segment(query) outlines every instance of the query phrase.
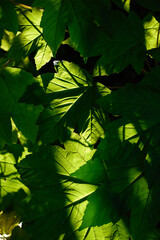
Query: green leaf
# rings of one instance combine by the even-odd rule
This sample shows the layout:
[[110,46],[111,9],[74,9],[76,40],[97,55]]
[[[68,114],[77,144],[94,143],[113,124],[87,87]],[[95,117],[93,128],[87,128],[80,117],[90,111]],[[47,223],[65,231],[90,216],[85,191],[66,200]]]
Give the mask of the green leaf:
[[36,122],[40,112],[43,110],[42,106],[38,106],[36,107],[32,105],[20,103],[18,103],[18,101],[25,91],[28,85],[32,84],[34,81],[34,79],[31,74],[28,73],[19,69],[13,68],[7,68],[1,73],[0,86],[0,99],[3,104],[14,121],[19,130],[27,137],[32,141],[34,142],[37,135],[38,130],[38,126],[36,126]]
[[[102,126],[102,122],[105,121],[103,115],[97,118],[97,113],[101,111],[95,104],[95,100],[104,94],[107,94],[109,90],[101,85],[99,87],[93,84],[91,76],[82,69],[80,69],[77,65],[70,63],[62,62],[59,67],[59,71],[54,75],[54,79],[49,83],[47,90],[48,96],[52,99],[50,105],[41,115],[38,122],[40,126],[40,134],[44,143],[52,142],[59,138],[63,134],[62,129],[67,125],[74,128],[77,122],[79,126],[79,131],[83,131],[83,132],[87,129],[88,132],[83,135],[90,144],[94,143],[104,131]],[[79,107],[83,105],[83,108]]]
[[[155,236],[155,239],[158,239],[158,232],[156,228],[160,218],[158,205],[157,201],[159,193],[159,176],[158,172],[159,166],[159,134],[158,136],[160,117],[158,107],[160,101],[159,96],[159,89],[160,87],[158,79],[160,69],[158,66],[149,73],[137,86],[133,86],[131,91],[131,85],[127,85],[122,89],[120,89],[108,96],[109,103],[108,105],[104,104],[105,108],[115,114],[119,114],[123,117],[106,126],[106,138],[99,144],[96,156],[97,157],[104,161],[106,172],[111,189],[111,195],[113,200],[116,201],[117,207],[117,213],[121,216],[122,212],[127,219],[127,212],[130,212],[130,224],[131,236],[135,239],[151,239],[151,236]],[[104,103],[103,98],[98,102]],[[125,100],[124,96],[127,96],[128,93],[128,98]],[[134,95],[131,94],[133,89]],[[111,102],[114,98],[115,102]]]
[[52,52],[47,43],[41,38],[39,41],[38,46],[38,50],[34,58],[35,59],[36,69],[38,70],[44,65],[48,62],[49,62],[52,56],[53,56],[52,53]]
[[90,9],[86,8],[86,4],[82,1],[78,1],[74,0],[73,1],[67,0],[60,0],[62,1],[54,0],[49,0],[44,3],[40,0],[37,0],[34,4],[34,6],[40,6],[45,8],[42,19],[41,26],[43,29],[44,37],[46,41],[53,51],[54,57],[60,45],[64,39],[66,27],[68,26],[69,30],[70,36],[71,41],[75,48],[79,50],[84,56],[88,56],[90,54],[92,47],[95,42],[94,38],[88,35],[88,31],[92,32],[96,38],[97,35],[93,33],[96,31],[96,26],[93,24]]
[[137,125],[139,124],[148,127],[153,125],[159,122],[160,118],[159,104],[160,102],[159,90],[157,89],[160,89],[159,82],[157,82],[158,76],[160,70],[159,66],[158,68],[156,68],[146,77],[137,85],[129,85],[129,84],[115,92],[112,92],[111,94],[104,97],[99,100],[100,106],[106,109],[110,112],[116,115],[124,116],[130,119],[130,120],[137,121]]
[[51,50],[47,44],[44,40],[42,36],[42,28],[40,28],[40,23],[42,15],[42,11],[35,8],[33,8],[32,11],[28,10],[21,10],[18,16],[19,24],[21,28],[22,32],[17,35],[14,39],[11,48],[9,52],[10,57],[15,60],[19,61],[22,57],[26,58],[25,57],[32,53],[35,49],[37,50],[34,58],[37,70],[38,70],[50,60],[52,56],[52,54]]
[[[108,126],[106,138],[102,141],[98,148],[97,154],[99,158],[104,160],[104,163],[107,171],[107,175],[109,179],[111,188],[113,193],[119,193],[135,182],[141,175],[146,162],[145,163],[146,150],[142,143],[143,142],[139,142],[141,139],[138,135],[135,128],[132,124],[125,124],[121,126],[122,122],[117,122],[114,124],[109,124]],[[108,145],[108,139],[110,142]]]
[[148,50],[149,55],[151,55],[156,61],[160,62],[160,47],[156,48],[154,48],[150,50]]
[[153,48],[159,47],[160,43],[159,34],[159,23],[156,19],[152,14],[148,14],[143,20],[144,26],[145,35],[146,49],[149,50]]
[[[82,166],[86,167],[85,166],[85,164],[92,159],[93,155],[95,152],[95,150],[85,145],[85,143],[83,139],[79,137],[79,135],[73,132],[70,137],[70,139],[65,142],[64,145],[65,149],[62,148],[58,146],[53,147],[54,151],[53,155],[56,160],[57,163],[56,166],[58,170],[58,173],[64,175],[70,175],[72,178],[74,172],[78,170]],[[79,178],[82,180],[84,179]]]
[[0,153],[0,197],[3,198],[6,194],[16,192],[20,189],[23,188],[24,190],[28,189],[20,182],[19,177],[20,177],[14,165],[16,162],[12,154],[8,153],[4,151]]
[[119,7],[122,8],[128,12],[130,11],[130,0],[112,0],[114,3],[115,4]]
[[5,50],[3,51],[8,51],[10,49],[12,41],[14,37],[14,33],[9,31],[5,30],[3,35],[3,39],[1,41],[1,49]]
[[156,226],[160,218],[159,211],[159,206],[157,200],[158,195],[159,197],[159,186],[154,186],[153,188],[149,189],[148,184],[145,178],[141,178],[135,185],[133,191],[136,191],[136,195],[134,200],[134,196],[132,200],[133,204],[131,214],[131,231],[133,238],[135,238],[139,240],[144,238],[148,239],[147,237],[153,230]]
[[21,56],[25,57],[29,55],[30,53],[34,51],[38,43],[39,38],[41,38],[42,32],[42,30],[39,25],[40,25],[40,21],[42,16],[42,12],[40,10],[34,9],[33,8],[32,12],[29,10],[21,11],[18,16],[19,24],[21,26],[22,32],[20,32],[14,39],[11,48],[9,52],[10,58],[11,56],[14,60],[18,60],[18,61],[23,57]]
[[[75,180],[75,182],[70,180],[66,181],[67,177],[62,177],[62,172],[57,169],[56,164],[58,159],[58,164],[65,167],[64,163],[66,160],[67,171],[69,171],[71,165],[75,164],[76,158],[78,159],[77,153],[75,151],[75,158],[69,158],[68,160],[63,157],[63,148],[62,153],[54,147],[48,146],[44,147],[43,145],[38,152],[27,156],[26,159],[22,160],[18,166],[19,172],[20,172],[23,183],[30,187],[32,194],[28,200],[25,205],[23,219],[26,224],[27,228],[26,228],[29,234],[32,238],[38,235],[40,240],[45,237],[51,238],[53,234],[56,240],[62,234],[66,232],[66,234],[74,233],[74,231],[78,229],[86,204],[86,197],[96,190],[96,186],[87,184],[79,183]],[[32,225],[26,223],[31,221],[32,221]],[[77,162],[76,169],[80,164]],[[72,150],[68,148],[68,153]],[[46,215],[49,217],[46,220]],[[82,161],[84,159],[81,157]],[[48,160],[46,163],[46,158]],[[70,163],[70,166],[67,164]],[[47,229],[47,231],[43,230]]]
[[[0,3],[0,22],[1,28],[4,28],[9,31],[11,31],[16,34],[18,30],[18,26],[17,15],[13,5],[10,0],[3,1],[1,0]],[[4,31],[1,29],[2,33]]]
[[0,118],[0,134],[1,132],[0,137],[0,149],[2,150],[4,146],[4,144],[11,143],[12,133],[11,122],[9,114],[5,111],[2,105],[0,103],[0,109],[1,113]]
[[97,184],[98,182],[98,184],[105,179],[105,169],[103,163],[98,158],[94,158],[94,160],[91,160],[89,161],[84,165],[78,169],[78,170],[71,174],[71,176],[75,177],[88,183]]
[[104,67],[108,75],[115,73],[119,73],[131,63],[137,73],[140,73],[143,67],[145,56],[144,33],[142,21],[139,18],[135,13],[130,13],[128,17],[118,11],[112,14],[113,37],[109,38],[108,36],[103,33],[101,43],[98,42],[96,49],[103,56],[98,60],[97,65]]
[[110,198],[110,194],[108,193],[107,186],[103,185],[105,186],[100,187],[92,194],[87,198],[88,203],[86,208],[84,216],[82,221],[82,225],[80,226],[80,230],[85,228],[88,227],[96,226],[100,226],[104,224],[109,223],[112,221],[112,215],[113,207],[112,202]]

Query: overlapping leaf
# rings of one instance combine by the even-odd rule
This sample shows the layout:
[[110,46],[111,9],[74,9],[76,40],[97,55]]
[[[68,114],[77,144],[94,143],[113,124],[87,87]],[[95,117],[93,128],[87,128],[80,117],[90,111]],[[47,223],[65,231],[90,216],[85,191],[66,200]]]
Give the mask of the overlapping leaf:
[[[22,229],[15,228],[12,239],[23,240],[41,239],[98,240],[142,240],[160,239],[159,225],[160,221],[160,209],[159,205],[160,197],[159,172],[160,144],[160,106],[160,67],[155,68],[138,85],[126,85],[122,88],[112,92],[101,84],[93,82],[92,77],[85,71],[74,64],[62,61],[57,67],[57,73],[38,76],[37,81],[29,74],[13,67],[1,70],[0,79],[0,149],[6,149],[0,152],[0,177],[1,207],[7,203],[3,197],[12,195],[13,201],[19,201],[22,208],[17,208],[24,224]],[[37,71],[50,60],[53,51],[55,57],[57,50],[65,37],[69,37],[71,46],[77,49],[83,57],[101,56],[93,74],[101,80],[101,75],[108,75],[121,72],[124,68],[131,64],[138,74],[142,71],[146,52],[159,62],[159,16],[150,14],[141,21],[141,14],[129,13],[129,6],[133,7],[133,1],[117,0],[108,1],[102,0],[52,0],[18,1],[18,4],[7,0],[0,4],[0,38],[7,39],[6,30],[3,35],[3,28],[12,31],[15,35],[18,29],[16,12],[13,6],[15,4],[18,16],[19,31],[13,42],[9,55],[12,59],[18,61],[26,57],[32,58],[33,53]],[[136,3],[154,11],[159,11],[159,4],[157,0],[151,1],[140,0]],[[4,68],[8,61],[6,52],[11,48],[2,40],[0,66]],[[15,193],[21,188],[25,189],[24,184],[30,189],[30,195],[25,198],[20,192],[15,198]],[[126,10],[119,12],[113,11],[111,7],[117,6]],[[24,134],[26,147],[30,150],[29,156],[27,148],[23,149],[22,133]],[[108,112],[117,120],[110,123],[108,119]],[[61,147],[53,144],[56,140],[60,140]],[[32,8],[31,3],[40,9]],[[98,138],[103,137],[99,145]],[[97,152],[95,149],[98,144]]]
[[19,61],[23,56],[24,58],[27,56],[31,53],[36,49],[37,51],[35,55],[35,61],[37,70],[38,70],[47,62],[51,59],[52,55],[51,49],[49,47],[42,37],[42,28],[40,28],[40,23],[42,15],[42,11],[34,8],[31,10],[21,10],[18,16],[19,24],[21,31],[14,39],[12,46],[9,53],[11,58]]
[[78,123],[79,131],[86,131],[84,135],[83,135],[90,144],[95,143],[98,138],[103,134],[103,129],[102,125],[105,120],[104,116],[102,111],[96,106],[95,101],[97,99],[102,95],[108,94],[109,90],[102,85],[96,86],[94,83],[93,85],[91,76],[77,66],[71,63],[63,62],[60,65],[58,73],[54,74],[54,78],[49,84],[47,90],[48,94],[52,100],[50,105],[45,110],[41,115],[38,122],[40,125],[40,134],[44,142],[52,142],[61,137],[62,136],[62,132],[65,126],[69,126],[74,128],[76,123]]
[[102,56],[97,63],[97,64],[103,67],[105,67],[107,74],[118,73],[122,71],[126,67],[131,64],[138,73],[142,70],[145,58],[145,48],[144,33],[142,21],[139,18],[135,13],[130,13],[128,17],[119,12],[113,12],[112,17],[113,37],[109,38],[104,32],[100,43],[98,42],[96,50],[103,55]]
[[126,87],[118,90],[117,92],[113,92],[112,94],[105,97],[100,100],[99,101],[101,106],[105,108],[109,111],[116,115],[124,116],[129,118],[129,119],[133,121],[135,120],[137,121],[137,125],[140,124],[143,130],[142,124],[145,127],[153,125],[159,122],[160,120],[160,112],[159,107],[160,99],[159,90],[160,88],[158,78],[159,80],[159,77],[160,67],[156,68],[136,86],[127,84]]
[[[117,213],[123,208],[127,218],[127,212],[131,212],[130,219],[130,229],[133,239],[149,239],[150,233],[154,231],[157,232],[156,226],[160,219],[159,210],[157,213],[157,200],[159,197],[159,182],[157,172],[159,165],[157,161],[159,157],[159,137],[157,133],[159,130],[160,117],[159,106],[160,101],[159,96],[159,82],[156,80],[159,79],[159,68],[155,68],[141,83],[131,89],[129,85],[122,89],[121,89],[107,97],[102,98],[101,103],[106,109],[114,114],[118,114],[124,117],[108,125],[106,137],[101,143],[98,148],[97,155],[100,159],[104,161],[107,171],[107,173],[111,188],[111,195],[116,197],[121,205],[121,207],[117,208]],[[135,93],[132,95],[132,89]],[[126,96],[129,94],[125,101],[125,96]],[[157,194],[157,198],[155,196],[155,191]],[[156,237],[158,233],[154,233]]]
[[0,195],[1,201],[6,194],[16,192],[21,188],[27,189],[19,180],[20,177],[17,171],[17,170],[14,165],[16,162],[12,154],[8,153],[4,151],[2,152],[1,150],[0,157]]
[[[96,190],[96,186],[82,183],[75,179],[75,181],[70,178],[70,174],[73,170],[78,168],[82,164],[87,161],[88,157],[93,154],[94,151],[73,140],[73,143],[71,142],[66,145],[66,150],[59,147],[42,147],[38,152],[28,156],[26,159],[21,161],[18,167],[19,171],[21,174],[22,180],[30,189],[32,193],[31,199],[25,208],[23,218],[25,222],[33,221],[33,225],[28,225],[28,230],[31,235],[31,239],[35,236],[39,235],[39,239],[43,239],[45,237],[56,239],[62,234],[70,234],[76,230],[77,230],[81,220],[86,203],[86,197]],[[84,153],[88,153],[85,159]],[[80,150],[79,155],[77,148]],[[47,232],[43,230],[47,228]]]
[[[88,161],[88,164],[95,151],[83,145],[80,138],[77,135],[73,134],[71,140],[68,140],[65,144],[65,149],[58,146],[50,147],[48,146],[40,148],[37,153],[32,154],[20,162],[18,168],[22,178],[22,182],[26,184],[30,189],[32,193],[30,199],[25,205],[23,215],[23,220],[26,225],[24,229],[31,239],[37,236],[41,239],[45,237],[55,239],[88,239],[119,239],[119,240],[123,237],[127,239],[128,234],[125,225],[122,221],[119,221],[115,224],[111,223],[112,215],[114,210],[109,192],[109,187],[105,184],[97,189],[96,185],[87,183],[80,178],[74,177],[74,172],[83,165],[85,167]],[[28,224],[31,220],[33,224]]]
[[[18,102],[20,98],[26,90],[27,86],[33,83],[34,79],[31,74],[28,73],[19,69],[13,68],[6,68],[6,69],[2,71],[0,78],[0,98],[3,109],[6,109],[7,115],[8,113],[10,117],[12,117],[18,129],[27,137],[32,141],[35,141],[36,135],[37,137],[38,128],[35,124],[39,115],[43,108],[40,106],[36,107],[30,104],[30,105],[19,103]],[[10,125],[6,126],[6,134],[11,127],[10,128]],[[9,119],[8,121],[7,119],[8,123],[9,125]]]
[[[92,20],[92,15],[90,9],[86,7],[86,3],[82,0],[81,1],[71,0],[73,1],[67,0],[48,0],[44,2],[40,0],[36,0],[33,6],[45,7],[42,19],[41,25],[44,31],[44,37],[46,41],[52,49],[54,55],[56,54],[57,50],[64,39],[66,27],[70,28],[69,29],[70,37],[71,41],[75,48],[77,48],[84,56],[88,56],[91,52],[97,37],[96,33],[97,29]],[[88,34],[89,31],[92,34]]]

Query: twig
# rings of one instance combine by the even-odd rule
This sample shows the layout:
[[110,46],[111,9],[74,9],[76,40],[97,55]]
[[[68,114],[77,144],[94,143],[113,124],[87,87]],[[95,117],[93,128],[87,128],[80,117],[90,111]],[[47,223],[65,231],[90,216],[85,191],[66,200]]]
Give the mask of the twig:
[[21,3],[17,3],[17,2],[11,0],[12,3],[16,5],[20,5],[18,6],[28,9],[30,9],[31,11],[32,7]]
[[9,59],[2,67],[0,70],[1,71],[6,67],[7,67],[10,62],[12,62],[12,59]]

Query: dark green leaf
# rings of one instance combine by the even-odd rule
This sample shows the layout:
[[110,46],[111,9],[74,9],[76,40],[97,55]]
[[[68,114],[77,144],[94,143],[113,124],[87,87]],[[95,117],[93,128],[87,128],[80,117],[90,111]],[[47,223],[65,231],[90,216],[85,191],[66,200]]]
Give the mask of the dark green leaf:
[[126,67],[131,63],[137,73],[140,73],[143,67],[145,56],[145,47],[144,32],[142,23],[138,16],[134,13],[130,13],[128,17],[123,14],[119,12],[113,12],[112,19],[113,33],[113,37],[109,39],[107,35],[102,36],[101,44],[98,43],[97,49],[102,55],[97,64],[105,67],[107,74],[118,73],[122,71]]
[[[16,34],[18,30],[18,26],[17,15],[15,9],[13,5],[10,0],[4,0],[6,1],[1,0],[0,3],[0,21],[1,29],[3,26],[3,28],[13,32]],[[1,31],[3,31],[2,29]]]
[[1,73],[0,84],[0,99],[3,104],[7,110],[7,111],[13,119],[18,129],[32,141],[34,142],[37,135],[38,130],[38,126],[36,126],[36,122],[40,112],[42,111],[42,106],[34,107],[36,106],[19,103],[18,101],[25,91],[26,87],[34,82],[34,79],[31,74],[28,73],[19,69],[13,68],[7,68]]
[[159,0],[151,0],[153,1],[147,0],[136,0],[137,3],[142,6],[146,8],[151,10],[152,11],[160,11],[160,4]]

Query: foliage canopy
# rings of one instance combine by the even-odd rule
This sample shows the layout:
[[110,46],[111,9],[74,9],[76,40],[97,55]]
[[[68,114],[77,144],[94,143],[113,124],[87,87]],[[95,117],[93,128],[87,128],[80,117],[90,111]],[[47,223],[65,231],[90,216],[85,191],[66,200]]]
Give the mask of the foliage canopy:
[[[0,157],[0,232],[2,239],[24,240],[41,239],[56,240],[143,240],[160,239],[160,134],[160,14],[160,0],[91,0],[16,0],[0,0]],[[22,221],[22,228],[18,225]]]

